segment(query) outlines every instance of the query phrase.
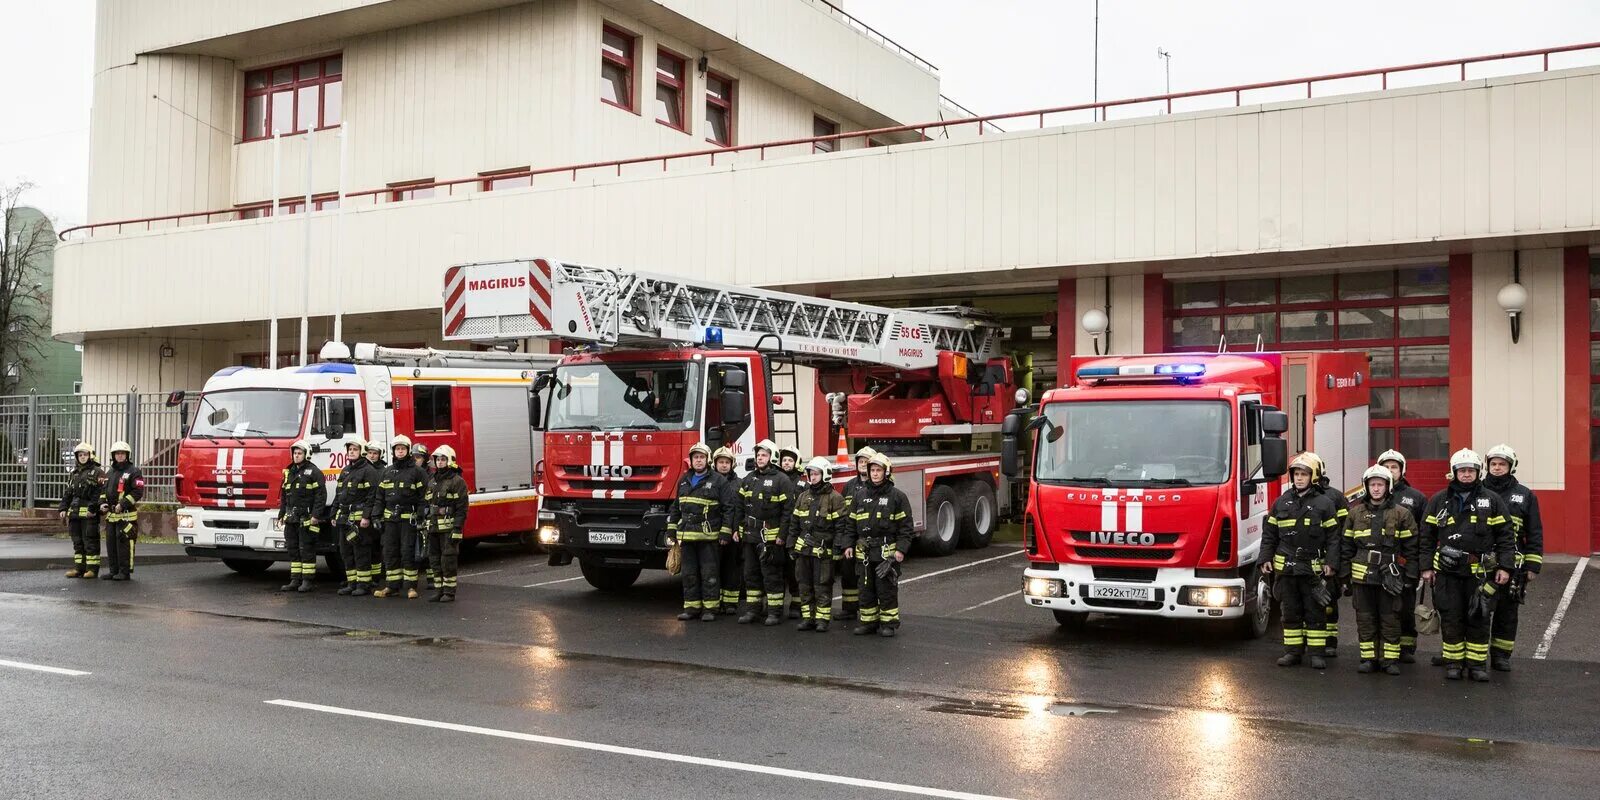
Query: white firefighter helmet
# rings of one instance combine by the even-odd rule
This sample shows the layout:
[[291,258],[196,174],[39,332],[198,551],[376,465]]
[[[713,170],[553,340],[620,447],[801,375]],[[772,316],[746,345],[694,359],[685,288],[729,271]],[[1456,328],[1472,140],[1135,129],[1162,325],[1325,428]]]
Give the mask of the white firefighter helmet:
[[892,471],[892,462],[889,456],[880,452],[874,452],[869,458],[869,465],[877,465],[881,466],[885,469],[886,475]]
[[697,453],[705,456],[709,459],[712,453],[708,445],[703,442],[698,442],[689,449],[688,454],[691,457]]
[[856,460],[865,459],[870,459],[877,451],[873,448],[869,446],[863,446],[856,452],[854,457]]
[[412,456],[421,455],[426,456],[429,452],[429,451],[426,445],[422,443],[417,443],[412,447],[410,452]]
[[407,437],[403,435],[396,435],[391,442],[390,447],[391,449],[398,446],[404,446],[408,448],[408,452],[412,444],[411,440]]
[[1388,467],[1384,466],[1381,463],[1368,467],[1363,474],[1362,482],[1364,487],[1370,479],[1381,479],[1392,488],[1393,482],[1393,476]]
[[431,452],[432,458],[436,459],[442,457],[446,458],[448,465],[452,467],[456,466],[456,454],[452,446],[446,444],[440,446]]
[[1401,475],[1405,475],[1407,464],[1406,457],[1399,450],[1390,449],[1383,452],[1376,461],[1377,465],[1382,465],[1389,461],[1394,461],[1399,464]]
[[755,445],[755,451],[766,450],[770,456],[776,458],[779,454],[779,448],[777,444],[769,439],[764,439]]
[[1455,471],[1462,468],[1471,468],[1476,470],[1481,474],[1484,467],[1483,457],[1471,449],[1463,448],[1452,455],[1450,461],[1450,477],[1454,477]]
[[74,454],[87,452],[91,458],[95,455],[95,451],[93,445],[87,442],[79,442],[73,449]]
[[113,455],[118,452],[127,453],[131,458],[131,446],[125,441],[118,440],[112,444],[108,452]]
[[1312,483],[1317,483],[1322,474],[1323,460],[1314,453],[1307,451],[1296,456],[1289,464],[1289,471],[1291,475],[1295,469],[1303,469],[1308,472]]
[[816,456],[806,463],[804,468],[808,472],[815,470],[819,472],[824,479],[829,476],[832,468],[832,462],[821,456]]
[[299,450],[308,455],[310,454],[310,446],[308,442],[302,438],[293,442],[290,447],[291,451],[295,450]]
[[385,451],[383,445],[379,440],[372,440],[365,443],[364,450],[368,452],[373,452],[381,454]]
[[801,460],[801,453],[795,448],[786,446],[779,449],[778,454],[780,458],[785,456],[792,457],[798,465]]
[[366,450],[366,443],[362,440],[358,438],[352,438],[345,440],[344,445],[347,450],[353,446],[358,448],[358,450]]
[[712,455],[712,462],[726,458],[732,463],[736,461],[735,455],[730,447],[726,446],[720,446]]
[[1516,471],[1518,464],[1518,458],[1513,448],[1505,444],[1498,444],[1488,450],[1485,457],[1486,461],[1500,458],[1507,461],[1512,473]]

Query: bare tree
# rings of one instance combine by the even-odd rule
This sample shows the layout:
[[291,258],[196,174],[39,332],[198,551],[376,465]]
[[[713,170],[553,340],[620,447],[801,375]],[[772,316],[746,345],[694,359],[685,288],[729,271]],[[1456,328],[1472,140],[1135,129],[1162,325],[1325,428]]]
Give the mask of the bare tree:
[[36,212],[20,205],[20,199],[33,186],[27,182],[11,186],[0,184],[0,211],[3,215],[0,235],[0,395],[15,393],[22,377],[27,374],[33,361],[43,355],[43,346],[50,334],[49,320],[50,296],[45,288],[42,264],[55,245],[48,220]]

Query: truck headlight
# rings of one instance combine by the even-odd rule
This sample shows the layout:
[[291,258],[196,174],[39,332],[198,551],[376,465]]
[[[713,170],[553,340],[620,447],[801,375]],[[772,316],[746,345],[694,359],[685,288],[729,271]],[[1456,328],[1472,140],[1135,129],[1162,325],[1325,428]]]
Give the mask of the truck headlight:
[[538,534],[538,538],[541,544],[557,544],[560,540],[560,532],[554,525],[544,525],[539,528]]
[[281,518],[273,518],[272,529],[275,531],[280,531],[284,530],[284,520]]
[[193,545],[195,536],[189,535],[184,535],[179,537],[181,545]]
[[1031,597],[1057,598],[1063,596],[1063,585],[1060,580],[1054,579],[1032,577],[1024,579],[1024,594]]
[[177,517],[177,528],[182,529],[191,529],[195,527],[195,521],[193,515],[189,514],[179,514]]
[[1188,587],[1185,594],[1187,605],[1215,608],[1230,607],[1240,605],[1241,601],[1240,589],[1233,587]]

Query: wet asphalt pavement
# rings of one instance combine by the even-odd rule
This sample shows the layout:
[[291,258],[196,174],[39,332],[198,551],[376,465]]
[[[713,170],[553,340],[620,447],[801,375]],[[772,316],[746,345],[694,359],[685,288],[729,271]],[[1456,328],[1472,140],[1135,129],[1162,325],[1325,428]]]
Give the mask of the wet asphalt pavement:
[[[903,636],[893,640],[734,625],[676,622],[677,582],[650,572],[624,596],[593,592],[572,567],[555,568],[508,548],[485,548],[464,561],[459,603],[335,597],[330,583],[310,595],[279,595],[284,569],[246,578],[210,562],[141,567],[132,583],[69,581],[53,571],[0,573],[0,797],[170,798],[343,796],[608,798],[1162,797],[1260,796],[1290,785],[1321,797],[1450,794],[1455,797],[1591,796],[1600,753],[1600,568],[1589,568],[1543,661],[1532,659],[1574,566],[1552,562],[1524,608],[1516,671],[1484,686],[1445,682],[1439,670],[1420,664],[1398,678],[1356,675],[1353,640],[1326,673],[1275,668],[1276,643],[1233,641],[1212,627],[1097,618],[1083,634],[1069,634],[1015,596],[1023,560],[1015,547],[997,547],[907,563]],[[6,666],[7,661],[89,673],[65,674]]]

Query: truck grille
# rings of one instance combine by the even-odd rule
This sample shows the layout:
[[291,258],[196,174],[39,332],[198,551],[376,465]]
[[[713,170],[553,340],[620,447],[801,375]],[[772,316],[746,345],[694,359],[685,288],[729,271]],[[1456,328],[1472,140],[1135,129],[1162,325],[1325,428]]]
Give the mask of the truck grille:
[[237,501],[244,501],[245,505],[251,507],[265,507],[268,499],[269,489],[267,482],[249,481],[238,483],[226,483],[215,481],[200,480],[196,482],[197,496],[201,505],[237,506]]
[[[1156,533],[1151,535],[1153,535],[1155,544],[1175,544],[1178,540],[1179,534],[1175,533]],[[1071,540],[1076,543],[1090,544],[1094,544],[1090,531],[1071,531]]]
[[1176,550],[1171,548],[1145,548],[1083,547],[1075,547],[1075,552],[1079,557],[1087,559],[1110,559],[1152,561],[1165,561],[1174,557]]
[[632,468],[631,474],[625,478],[602,478],[584,474],[585,465],[558,465],[556,473],[557,479],[574,491],[614,490],[651,492],[659,489],[665,469],[660,466],[641,466]]
[[1098,581],[1119,581],[1151,583],[1155,581],[1158,571],[1153,568],[1102,566],[1092,566],[1094,578]]

